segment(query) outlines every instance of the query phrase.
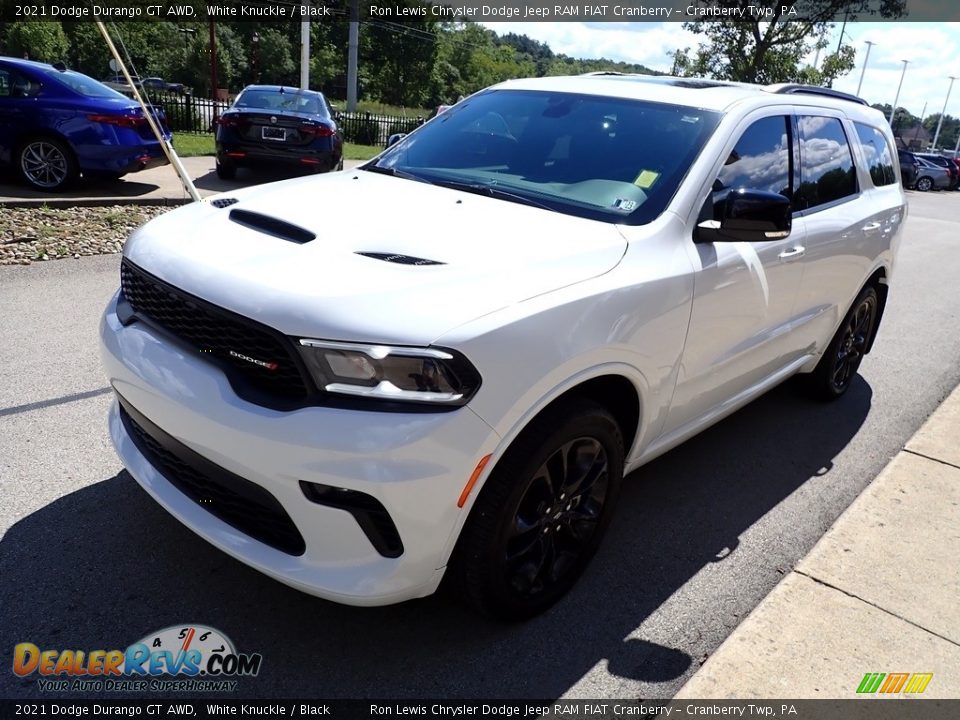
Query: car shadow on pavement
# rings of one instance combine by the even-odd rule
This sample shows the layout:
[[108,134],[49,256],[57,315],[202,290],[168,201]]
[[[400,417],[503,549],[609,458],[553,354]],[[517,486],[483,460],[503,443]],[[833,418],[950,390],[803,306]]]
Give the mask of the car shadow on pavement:
[[[788,383],[677,449],[633,473],[625,483],[617,515],[598,556],[571,595],[547,613],[524,624],[502,624],[475,616],[443,595],[384,608],[352,608],[316,599],[277,583],[221,553],[186,529],[148,497],[125,472],[62,498],[16,523],[0,541],[0,647],[6,655],[18,642],[32,642],[42,648],[121,649],[149,633],[172,625],[196,623],[214,626],[232,639],[239,651],[263,653],[260,676],[241,680],[237,695],[244,697],[398,698],[559,698],[599,663],[605,663],[609,672],[630,682],[667,683],[693,670],[702,661],[679,648],[658,644],[657,639],[684,637],[685,628],[648,628],[642,623],[666,603],[691,603],[683,611],[715,618],[720,639],[743,618],[731,615],[730,599],[689,591],[688,585],[718,563],[741,562],[737,539],[759,519],[814,477],[820,479],[863,424],[871,405],[871,388],[859,376],[843,400],[828,405],[801,399]],[[9,672],[0,674],[0,697],[39,697],[35,675],[21,680]],[[819,522],[816,518],[800,517],[797,522]]]
[[141,197],[157,190],[157,185],[137,181],[135,173],[116,180],[109,179],[80,177],[66,189],[53,192],[44,192],[33,189],[8,173],[2,173],[0,177],[0,197],[31,200],[40,200],[59,201],[82,198],[112,197],[127,198]]
[[316,174],[308,169],[295,168],[237,168],[235,179],[227,180],[220,179],[214,170],[194,179],[194,184],[198,189],[220,192],[296,178],[310,176]]

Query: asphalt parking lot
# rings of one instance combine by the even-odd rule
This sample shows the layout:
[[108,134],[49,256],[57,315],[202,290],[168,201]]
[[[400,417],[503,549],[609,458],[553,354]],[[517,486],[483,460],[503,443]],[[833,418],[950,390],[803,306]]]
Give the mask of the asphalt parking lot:
[[[222,630],[242,651],[263,653],[261,675],[241,682],[241,697],[406,698],[669,698],[849,505],[960,380],[960,297],[956,282],[960,266],[960,193],[909,194],[911,208],[883,327],[855,385],[841,402],[825,405],[803,400],[788,383],[628,478],[614,524],[595,562],[571,595],[547,614],[521,626],[486,622],[440,596],[386,608],[352,609],[309,597],[270,580],[207,545],[162,510],[122,470],[107,439],[105,419],[110,398],[99,363],[95,332],[100,312],[118,283],[118,255],[0,268],[0,612],[0,656],[8,669],[12,646],[23,641],[50,648],[119,649],[155,630],[182,623],[202,623]],[[0,670],[0,698],[40,697],[35,678],[22,679]]]

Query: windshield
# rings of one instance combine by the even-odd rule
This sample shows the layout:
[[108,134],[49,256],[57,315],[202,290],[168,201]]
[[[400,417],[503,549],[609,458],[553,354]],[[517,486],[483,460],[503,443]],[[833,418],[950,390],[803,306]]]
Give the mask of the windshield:
[[47,74],[77,93],[86,97],[117,98],[129,100],[126,96],[87,76],[71,70],[60,72],[55,70]]
[[544,91],[491,90],[462,101],[386,151],[369,169],[541,206],[560,212],[614,223],[641,224],[652,221],[664,210],[689,167],[720,120],[717,113],[697,109],[626,99]]
[[274,111],[286,111],[312,114],[327,117],[326,109],[322,97],[313,94],[307,95],[297,91],[281,92],[277,90],[251,89],[242,92],[236,100],[234,107],[249,109],[262,109]]

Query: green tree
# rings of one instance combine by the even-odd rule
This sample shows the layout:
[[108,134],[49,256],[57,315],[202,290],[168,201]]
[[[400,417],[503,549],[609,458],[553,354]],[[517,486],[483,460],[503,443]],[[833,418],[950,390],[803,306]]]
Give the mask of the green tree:
[[3,45],[5,52],[14,57],[24,57],[45,62],[53,62],[66,61],[68,57],[69,43],[60,22],[40,22],[29,21],[12,23],[7,26],[3,39]]
[[[854,67],[853,49],[841,47],[839,52],[828,55],[820,68],[805,68],[800,64],[806,55],[827,45],[827,32],[838,17],[850,21],[869,16],[879,15],[885,18],[899,18],[906,13],[906,0],[709,0],[697,0],[697,4],[746,11],[749,6],[769,8],[777,11],[772,20],[746,14],[745,19],[726,21],[708,20],[684,23],[685,29],[707,36],[707,40],[692,52],[687,48],[673,52],[673,74],[688,76],[706,76],[718,79],[756,83],[811,82],[828,85],[836,78]],[[801,19],[789,19],[790,15],[778,13],[781,7],[791,8],[795,6]]]

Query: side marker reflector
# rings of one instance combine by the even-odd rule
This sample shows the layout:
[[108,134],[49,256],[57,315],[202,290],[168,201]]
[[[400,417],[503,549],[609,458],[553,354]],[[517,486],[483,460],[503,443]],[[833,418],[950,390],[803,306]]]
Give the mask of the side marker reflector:
[[491,457],[490,453],[481,459],[477,465],[463,489],[457,503],[457,508],[462,508],[465,504],[472,490],[478,479]]

